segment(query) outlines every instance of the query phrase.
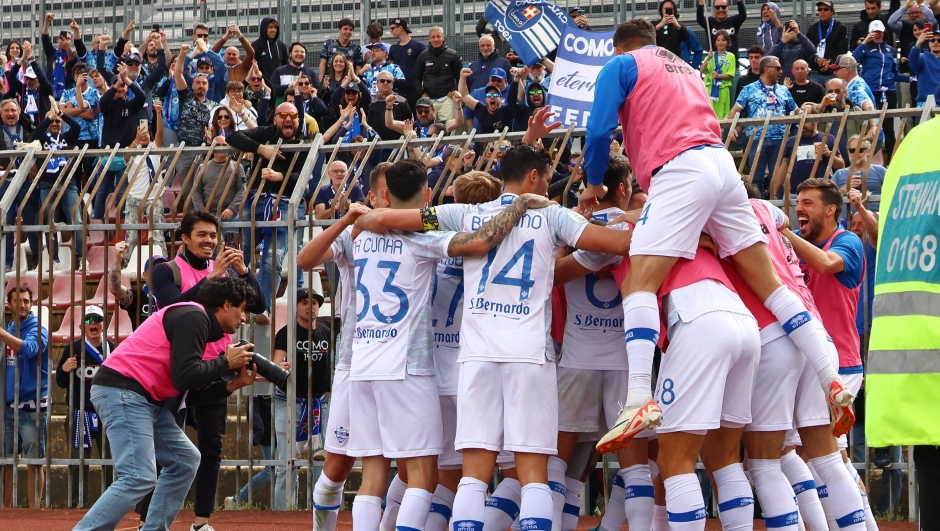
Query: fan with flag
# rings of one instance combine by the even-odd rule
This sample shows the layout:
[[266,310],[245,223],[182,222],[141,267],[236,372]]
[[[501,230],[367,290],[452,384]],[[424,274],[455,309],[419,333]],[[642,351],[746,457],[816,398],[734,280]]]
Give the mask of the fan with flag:
[[556,49],[560,41],[564,26],[573,22],[563,8],[549,2],[540,0],[491,0],[485,12],[486,19],[515,51],[527,66],[530,66]]

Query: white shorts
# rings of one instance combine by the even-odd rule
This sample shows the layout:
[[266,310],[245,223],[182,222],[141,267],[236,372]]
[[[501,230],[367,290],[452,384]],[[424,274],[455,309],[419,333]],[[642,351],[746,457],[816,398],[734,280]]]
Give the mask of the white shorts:
[[443,431],[437,385],[433,376],[419,376],[407,374],[403,380],[352,381],[350,388],[350,415],[353,432],[358,436],[351,441],[347,456],[360,457],[383,455],[388,458],[406,458],[441,454],[443,450]]
[[619,413],[618,401],[623,401],[627,394],[628,370],[598,370],[557,367],[558,400],[558,430],[565,432],[593,433],[614,425]]
[[731,154],[725,149],[707,147],[687,150],[671,160],[651,179],[648,197],[631,241],[630,256],[643,255],[667,256],[692,259],[697,249],[701,232],[709,233],[724,258],[768,239],[761,231]]
[[[854,396],[858,396],[863,380],[863,373],[856,373],[854,374],[845,374],[841,376],[845,384]],[[840,450],[844,450],[847,449],[847,435],[838,436],[837,442]]]
[[454,443],[456,434],[457,420],[456,395],[439,396],[443,431],[443,451],[438,458],[438,467],[442,469],[451,470],[458,470],[462,468],[463,460],[462,453],[456,450]]
[[655,397],[663,413],[663,423],[656,431],[661,433],[678,432],[698,432],[727,427],[742,427],[751,422],[751,399],[757,375],[760,353],[759,334],[754,317],[723,311],[712,311],[704,314],[689,322],[677,322],[669,331],[669,346],[662,359]]
[[798,385],[807,360],[789,337],[784,335],[764,344],[761,348],[757,381],[751,403],[752,422],[745,427],[745,431],[767,432],[772,431],[784,431],[792,428],[794,421],[794,412]]
[[349,449],[350,427],[350,408],[349,404],[350,396],[350,370],[335,370],[333,384],[330,399],[330,406],[328,422],[324,436],[324,447],[328,452],[340,455],[346,455]]
[[558,411],[556,373],[555,363],[509,363],[468,361],[461,363],[459,371],[457,403],[458,407],[455,447],[459,449],[470,448],[484,449],[497,452],[504,449],[508,451],[557,455]]

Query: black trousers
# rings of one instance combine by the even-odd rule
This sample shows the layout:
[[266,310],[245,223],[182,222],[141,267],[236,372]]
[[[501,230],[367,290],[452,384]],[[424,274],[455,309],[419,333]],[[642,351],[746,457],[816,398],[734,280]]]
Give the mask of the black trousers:
[[940,498],[940,447],[922,445],[914,447],[914,460],[919,493],[920,521],[920,529],[927,531],[940,531],[940,506],[937,502]]
[[[885,166],[888,165],[896,143],[896,135],[894,119],[886,118],[883,126],[883,130],[885,139],[884,144],[883,155]],[[896,91],[889,91],[884,93],[887,101],[888,109],[896,109],[898,105]],[[875,92],[875,110],[880,110],[882,105],[881,96],[881,92]]]

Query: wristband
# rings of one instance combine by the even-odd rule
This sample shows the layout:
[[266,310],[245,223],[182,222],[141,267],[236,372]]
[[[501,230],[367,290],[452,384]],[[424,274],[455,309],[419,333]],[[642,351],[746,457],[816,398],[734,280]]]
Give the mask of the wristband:
[[426,206],[421,212],[421,217],[424,231],[440,230],[440,227],[435,207]]

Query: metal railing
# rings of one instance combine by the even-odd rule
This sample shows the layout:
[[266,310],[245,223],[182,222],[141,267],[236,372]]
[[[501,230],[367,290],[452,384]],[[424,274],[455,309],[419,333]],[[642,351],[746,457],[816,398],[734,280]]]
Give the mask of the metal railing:
[[[97,304],[104,308],[106,337],[118,341],[129,335],[132,321],[108,291],[108,278],[115,252],[108,242],[119,240],[123,231],[176,231],[179,215],[187,211],[194,189],[206,171],[198,165],[220,151],[233,154],[239,164],[243,154],[224,146],[128,149],[109,148],[56,151],[18,150],[0,152],[0,160],[10,159],[0,180],[0,221],[0,237],[15,235],[12,273],[0,268],[0,283],[5,287],[27,285],[35,287],[36,316],[50,333],[49,350],[45,355],[50,383],[50,404],[44,413],[46,453],[43,458],[0,457],[0,466],[42,466],[45,470],[45,505],[86,504],[84,466],[100,466],[102,492],[107,482],[104,466],[112,465],[105,436],[98,458],[88,458],[80,449],[76,458],[69,440],[63,449],[53,444],[52,419],[71,427],[72,411],[84,412],[84,402],[73,404],[71,387],[65,400],[56,399],[52,387],[54,365],[63,345],[86,337],[76,316],[83,316],[86,305]],[[357,162],[365,149],[392,160],[404,156],[406,145],[400,140],[353,144],[324,145],[319,135],[308,143],[279,146],[293,166],[302,152],[307,155],[293,191],[282,185],[277,198],[287,197],[287,215],[276,220],[262,220],[255,215],[260,196],[248,193],[260,182],[260,165],[247,175],[246,193],[235,219],[222,221],[222,231],[241,230],[250,233],[243,246],[253,265],[261,261],[255,253],[257,229],[271,228],[272,247],[276,250],[278,237],[287,238],[285,295],[272,291],[270,326],[254,324],[243,326],[237,335],[255,343],[258,351],[271,356],[274,350],[274,331],[287,324],[287,345],[296,345],[296,333],[292,318],[297,292],[290,287],[298,276],[295,250],[320,227],[331,225],[334,220],[315,220],[306,207],[311,182],[313,194],[329,181],[324,168],[342,152],[351,152]],[[118,157],[158,156],[160,160],[156,178],[148,187],[138,211],[138,223],[123,223],[119,213],[126,209],[130,183],[139,176],[140,164],[128,164],[115,183],[115,194],[107,202],[110,219],[91,221],[89,210],[80,203],[72,210],[72,219],[61,222],[42,213],[56,211],[69,184],[79,184],[77,169],[83,159],[94,157],[98,174]],[[313,478],[322,468],[310,452],[304,457],[296,455],[294,445],[289,443],[286,459],[258,459],[251,447],[253,405],[250,400],[246,416],[243,401],[253,395],[271,395],[266,383],[236,393],[228,400],[235,436],[234,446],[227,450],[221,466],[247,470],[249,480],[258,467],[287,467],[287,504],[301,487],[293,482],[294,470],[306,472],[307,508],[311,507]],[[925,109],[906,109],[799,116],[741,119],[721,122],[724,131],[740,126],[786,125],[788,134],[799,134],[791,127],[807,120],[818,121],[838,136],[844,130],[847,117],[854,120],[926,118],[936,112],[932,100]],[[53,189],[41,206],[38,224],[26,223],[21,209],[11,224],[6,215],[36,195],[39,180],[29,180],[27,168],[46,168],[53,156],[66,159]],[[38,263],[34,272],[23,267],[26,255],[22,247],[29,235],[73,237],[68,252],[73,267],[65,271],[56,267],[45,237],[40,237],[33,259]],[[407,140],[407,148],[428,148],[449,144],[466,150],[472,140],[480,143],[522,139],[523,132],[479,135],[467,135]],[[137,258],[121,270],[139,300],[144,296],[145,262],[155,253],[153,237],[134,251],[127,251]],[[68,477],[69,495],[52,500],[52,472],[60,472],[66,467],[78,467],[77,480]],[[333,354],[335,359],[337,301],[342,298],[342,288],[327,280]],[[181,181],[162,177],[163,170],[174,167],[183,153],[196,155],[196,159]],[[103,176],[80,185],[80,199],[89,206],[100,192]],[[568,137],[581,144],[585,130],[560,128],[549,135],[553,147]],[[303,273],[304,285],[318,287],[325,281],[317,270]],[[295,434],[296,404],[288,399],[288,436]],[[449,168],[440,178],[437,188],[445,191],[458,172]],[[19,364],[14,366],[14,407],[19,403]],[[175,238],[170,237],[163,254],[172,259],[176,252]],[[294,397],[297,375],[292,373],[286,395]],[[89,279],[97,280],[98,294],[88,298]],[[233,184],[234,170],[226,175],[222,196]],[[0,244],[0,264],[5,264],[10,249]],[[788,193],[780,204],[791,214],[792,199]],[[869,474],[870,468],[867,457],[855,465]],[[353,162],[346,177],[347,183],[357,178]],[[17,333],[20,320],[15,314],[1,322],[4,326],[12,318]],[[14,497],[23,488],[16,474],[13,485]],[[294,349],[288,349],[288,360],[296,365]],[[170,219],[156,223],[165,208]],[[73,482],[77,482],[78,500],[72,498]],[[85,379],[79,379],[80,392],[85,395]],[[163,197],[174,197],[172,204],[161,204]],[[75,236],[81,234],[83,246],[75,245]],[[210,204],[219,214],[222,202]],[[271,276],[272,288],[276,287],[276,270]],[[783,189],[789,189],[789,172]],[[84,373],[84,356],[78,369]],[[211,196],[223,185],[216,183]],[[20,428],[15,415],[14,430]],[[909,515],[917,515],[912,505]],[[249,487],[249,502],[254,494]]]

